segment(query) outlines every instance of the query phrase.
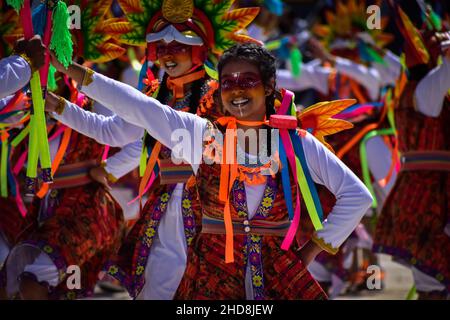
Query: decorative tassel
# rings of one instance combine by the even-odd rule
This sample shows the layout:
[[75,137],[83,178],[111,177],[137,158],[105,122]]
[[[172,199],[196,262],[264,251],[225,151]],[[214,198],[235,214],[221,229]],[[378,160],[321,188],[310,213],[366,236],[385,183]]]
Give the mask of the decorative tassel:
[[25,0],[6,0],[6,3],[12,7],[17,11],[18,11],[22,8],[24,1]]
[[57,89],[57,85],[55,77],[56,69],[53,65],[50,65],[48,75],[48,79],[47,86],[48,90],[53,91]]
[[69,31],[67,22],[69,18],[67,6],[63,1],[58,1],[53,11],[53,21],[52,36],[50,45],[50,49],[54,50],[57,58],[66,68],[69,66],[72,60],[73,49],[72,46],[73,45],[71,35]]

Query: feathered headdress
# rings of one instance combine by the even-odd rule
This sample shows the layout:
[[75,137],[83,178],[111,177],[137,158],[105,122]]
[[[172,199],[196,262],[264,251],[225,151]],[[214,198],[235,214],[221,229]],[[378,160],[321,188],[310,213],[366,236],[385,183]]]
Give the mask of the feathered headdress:
[[[376,46],[382,49],[393,40],[394,36],[383,31],[388,23],[389,17],[381,17],[380,28],[369,28],[367,24],[368,16],[367,11],[367,5],[365,1],[347,0],[349,1],[340,0],[336,2],[336,7],[334,13],[330,10],[325,12],[326,24],[316,24],[313,28],[313,32],[321,38],[325,46],[329,49],[359,49],[363,59],[368,60],[383,61],[369,46]],[[382,0],[377,0],[376,5],[380,6]]]
[[236,42],[247,42],[253,40],[249,37],[238,32],[246,27],[258,14],[259,8],[230,9],[235,0],[117,0],[129,21],[120,24],[121,31],[126,31],[119,39],[129,45],[147,45],[149,60],[156,60],[155,47],[157,41],[162,40],[167,42],[176,41],[193,46],[193,57],[198,56],[205,59],[208,54],[220,54]]
[[87,0],[73,0],[68,2],[68,6],[75,5],[79,7],[80,11],[80,28],[71,28],[71,31],[75,46],[75,55],[82,57],[90,62],[99,63],[107,62],[115,59],[123,55],[127,51],[118,44],[116,38],[121,34],[119,25],[122,20],[111,17],[110,9],[114,0],[85,1]]
[[0,7],[2,10],[0,13],[0,22],[1,20],[0,29],[0,34],[2,35],[0,38],[0,57],[5,57],[10,55],[14,46],[16,40],[17,40],[23,36],[23,30],[21,29],[18,16],[14,10],[10,7],[4,7],[3,1],[0,0]]

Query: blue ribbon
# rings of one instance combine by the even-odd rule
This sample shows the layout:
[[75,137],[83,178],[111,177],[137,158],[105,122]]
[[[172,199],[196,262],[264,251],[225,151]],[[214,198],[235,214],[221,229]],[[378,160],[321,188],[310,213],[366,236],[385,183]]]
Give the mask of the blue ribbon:
[[290,180],[289,176],[289,172],[287,158],[285,149],[282,142],[282,140],[280,137],[280,141],[279,146],[281,166],[282,166],[281,171],[282,183],[285,200],[290,220],[293,220],[294,216],[293,202],[292,197],[292,192]]
[[146,74],[148,67],[148,62],[146,59],[145,61],[141,68],[139,75],[138,86],[138,90],[142,92],[144,85],[143,80],[146,75]]
[[302,166],[310,191],[318,214],[321,221],[323,221],[323,212],[315,184],[310,174],[308,166],[306,160],[303,147],[297,132],[294,130],[289,130],[289,134],[293,145],[294,151]]

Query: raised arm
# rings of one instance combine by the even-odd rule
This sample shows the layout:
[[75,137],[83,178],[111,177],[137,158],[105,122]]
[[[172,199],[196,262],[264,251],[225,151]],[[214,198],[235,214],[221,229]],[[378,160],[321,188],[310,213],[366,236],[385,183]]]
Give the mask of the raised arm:
[[343,74],[353,79],[358,82],[366,88],[371,99],[375,100],[378,98],[382,83],[379,72],[374,68],[369,68],[363,65],[358,64],[344,58],[336,57],[334,61],[334,69],[329,67],[324,67],[317,63],[316,59],[304,65],[302,69],[302,74],[298,77],[294,77],[289,70],[284,70],[282,69],[277,71],[277,86],[287,89],[297,91],[308,89],[314,89],[323,94],[328,94],[329,88],[329,78],[331,73],[335,71]]
[[328,93],[328,82],[330,74],[333,70],[329,68],[320,67],[320,60],[314,60],[310,62],[303,65],[301,75],[295,78],[289,70],[281,69],[277,70],[277,86],[281,88],[285,88],[289,90],[295,91],[299,91],[308,89],[312,89],[316,90],[325,95]]
[[143,136],[144,130],[140,127],[134,125],[125,121],[117,115],[110,116],[106,116],[91,112],[85,110],[72,103],[65,101],[64,108],[63,110],[59,110],[60,114],[54,112],[52,115],[55,119],[81,133],[89,137],[94,139],[100,143],[116,147],[121,147],[137,140]]
[[368,93],[371,100],[377,100],[381,89],[382,85],[379,72],[375,68],[367,67],[361,64],[356,63],[350,60],[338,57],[336,57],[335,63],[335,67],[336,71],[341,73],[351,78],[359,83],[364,86]]
[[112,179],[113,180],[117,180],[128,173],[135,169],[139,164],[142,147],[142,140],[138,140],[134,142],[126,145],[118,152],[106,160],[105,170]]
[[329,189],[336,197],[336,201],[335,205],[325,221],[323,223],[323,229],[318,231],[312,240],[323,249],[331,253],[335,253],[339,247],[347,238],[356,227],[365,213],[372,203],[372,198],[369,191],[353,172],[318,140],[314,138],[311,134],[307,133],[302,142],[305,151],[305,155],[312,178],[315,182],[323,185]]
[[31,69],[28,62],[24,58],[14,55],[0,60],[0,98],[3,98],[14,93],[22,88],[27,85],[30,79],[31,75]]
[[400,75],[402,66],[401,62],[399,57],[389,50],[387,50],[383,58],[384,64],[376,62],[373,63],[373,67],[377,70],[380,76],[380,80],[383,86],[391,85],[394,86],[396,82]]
[[186,131],[186,136],[181,143],[186,145],[186,148],[194,151],[189,154],[184,153],[185,157],[184,160],[192,164],[196,164],[200,163],[202,155],[202,149],[203,133],[208,122],[200,117],[186,112],[177,111],[144,94],[132,87],[94,72],[75,63],[71,64],[67,70],[58,62],[52,53],[52,63],[59,70],[81,84],[81,90],[90,97],[103,105],[128,122],[147,130],[147,132],[164,145],[171,149],[176,145],[180,144],[176,139],[172,139],[173,132],[177,129],[181,129]]

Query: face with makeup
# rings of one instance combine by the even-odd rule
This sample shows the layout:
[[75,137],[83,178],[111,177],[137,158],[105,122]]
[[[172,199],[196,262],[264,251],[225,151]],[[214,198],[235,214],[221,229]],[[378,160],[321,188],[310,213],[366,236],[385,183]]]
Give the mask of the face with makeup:
[[192,58],[192,47],[175,41],[167,43],[163,41],[159,41],[156,45],[156,51],[158,60],[161,66],[167,73],[171,77],[177,77],[181,76],[185,74],[192,69],[193,65]]
[[244,60],[232,60],[224,66],[220,75],[220,88],[222,104],[226,111],[239,120],[252,121],[260,121],[264,119],[266,112],[266,96],[272,94],[273,88],[265,88],[261,78],[259,69],[256,65]]

